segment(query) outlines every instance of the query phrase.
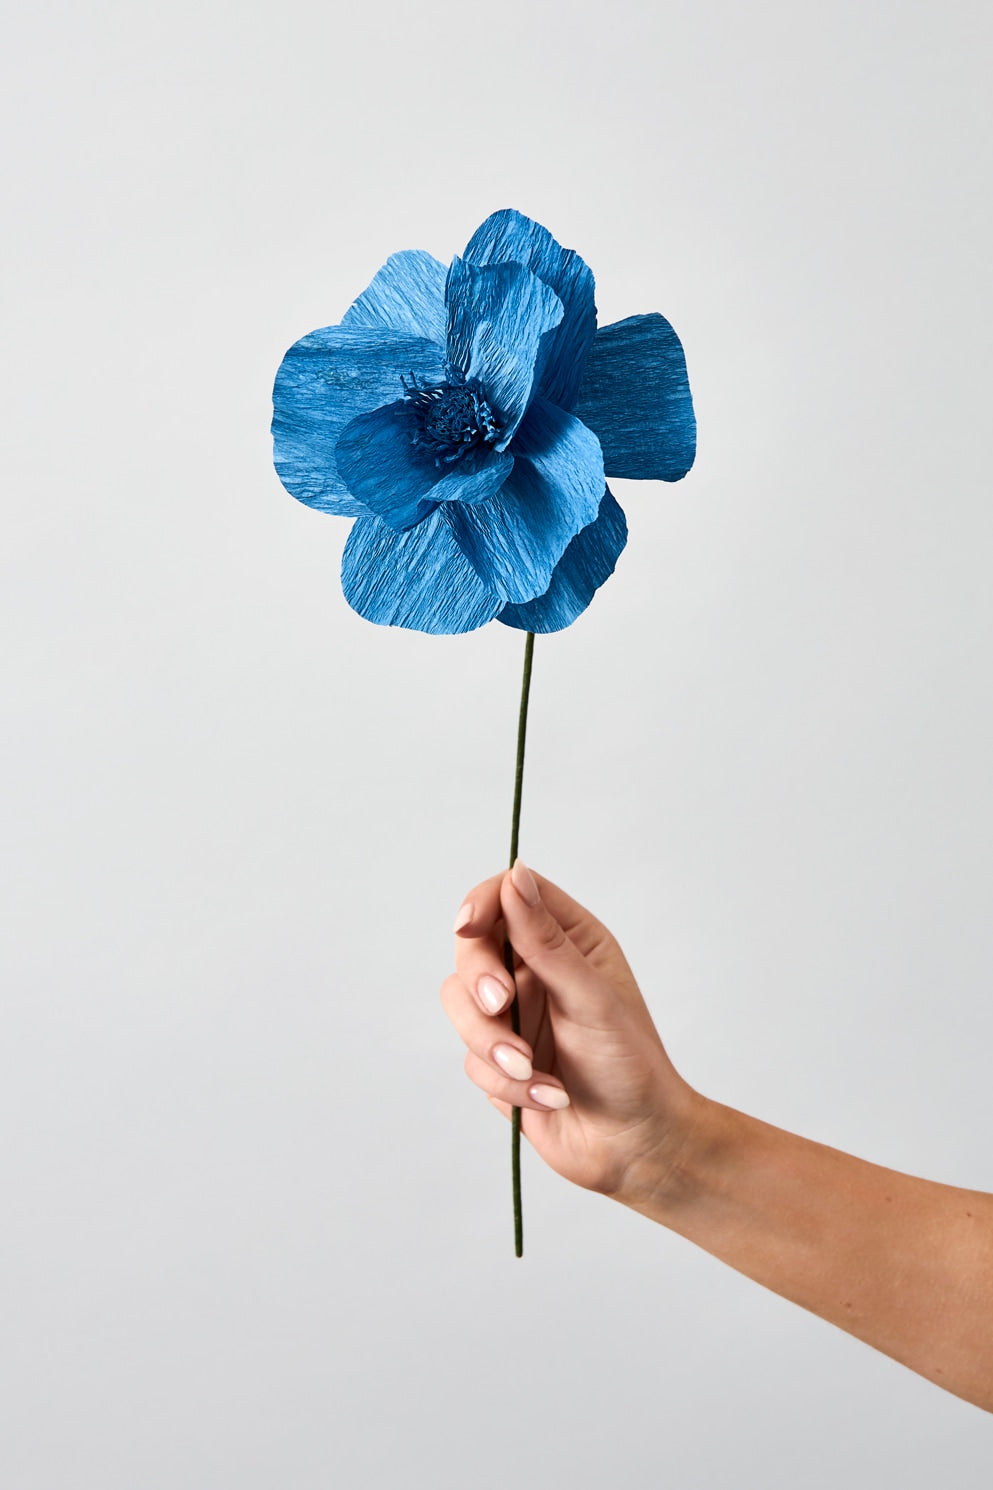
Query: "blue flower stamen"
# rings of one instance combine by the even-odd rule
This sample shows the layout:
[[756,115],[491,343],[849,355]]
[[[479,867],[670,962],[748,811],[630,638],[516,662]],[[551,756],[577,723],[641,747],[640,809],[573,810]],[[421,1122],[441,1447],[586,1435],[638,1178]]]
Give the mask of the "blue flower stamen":
[[431,387],[420,385],[415,374],[411,373],[409,382],[402,378],[405,400],[417,413],[412,444],[425,448],[433,457],[438,467],[452,465],[480,444],[492,446],[499,439],[500,431],[489,405],[478,388],[450,369],[450,381]]

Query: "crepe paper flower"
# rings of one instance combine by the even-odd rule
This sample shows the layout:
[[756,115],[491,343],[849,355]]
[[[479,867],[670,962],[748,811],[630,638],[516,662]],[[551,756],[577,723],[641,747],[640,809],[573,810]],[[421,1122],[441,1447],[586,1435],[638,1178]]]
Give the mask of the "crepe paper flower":
[[[682,347],[670,324],[659,314],[637,315],[597,330],[593,274],[576,252],[562,248],[545,228],[514,211],[502,210],[488,217],[448,268],[423,251],[393,254],[337,325],[318,330],[294,344],[281,362],[274,386],[274,460],[280,479],[292,496],[319,510],[355,519],[342,559],[342,587],[350,606],[370,621],[438,634],[467,633],[495,619],[526,632],[509,864],[517,858],[527,720],[535,633],[561,631],[578,617],[613,570],[628,537],[624,515],[606,484],[606,476],[677,481],[689,471],[695,455],[695,422]],[[512,1157],[515,1253],[523,1252],[520,1170],[520,1108],[512,1109]],[[513,980],[515,956],[508,942],[504,960]],[[512,1028],[520,1031],[516,993],[511,1009]]]
[[491,214],[448,268],[418,249],[394,254],[336,325],[313,332],[289,348],[274,386],[274,460],[281,482],[292,495],[313,508],[355,519],[342,559],[342,587],[350,606],[370,621],[438,634],[468,633],[494,619],[528,632],[554,632],[572,624],[612,572],[628,535],[624,515],[606,484],[606,477],[679,480],[693,464],[695,423],[682,346],[669,323],[659,314],[638,315],[597,330],[593,274],[576,252],[562,248],[546,229],[514,210]]

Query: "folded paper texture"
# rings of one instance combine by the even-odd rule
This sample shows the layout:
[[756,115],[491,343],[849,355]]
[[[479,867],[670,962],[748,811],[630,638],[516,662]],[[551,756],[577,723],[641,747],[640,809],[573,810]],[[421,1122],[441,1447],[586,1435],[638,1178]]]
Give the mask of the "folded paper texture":
[[468,633],[494,619],[525,631],[553,632],[572,624],[612,572],[628,536],[624,515],[605,483],[608,476],[678,480],[690,469],[695,453],[695,422],[682,347],[670,324],[660,315],[643,315],[597,330],[593,274],[577,253],[560,247],[548,230],[513,210],[488,217],[448,268],[421,250],[394,253],[336,326],[313,332],[290,347],[277,374],[273,396],[274,461],[281,480],[290,494],[314,508],[355,519],[342,559],[342,586],[349,605],[370,621],[438,634]]

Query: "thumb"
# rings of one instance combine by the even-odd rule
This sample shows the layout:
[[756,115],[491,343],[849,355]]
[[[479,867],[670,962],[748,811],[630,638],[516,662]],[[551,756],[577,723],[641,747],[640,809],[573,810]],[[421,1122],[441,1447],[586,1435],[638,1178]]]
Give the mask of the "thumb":
[[537,879],[519,857],[503,880],[500,893],[501,905],[508,937],[514,950],[545,987],[554,1005],[565,1015],[581,1024],[603,1023],[616,1013],[617,996],[609,981],[584,956],[546,904]]

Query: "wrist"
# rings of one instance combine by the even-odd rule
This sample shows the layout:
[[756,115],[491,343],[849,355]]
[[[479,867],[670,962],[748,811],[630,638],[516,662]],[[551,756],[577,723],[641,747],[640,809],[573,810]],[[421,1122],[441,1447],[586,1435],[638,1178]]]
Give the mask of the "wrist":
[[663,1224],[671,1224],[671,1218],[689,1206],[705,1189],[709,1158],[714,1154],[720,1106],[681,1081],[675,1091],[668,1089],[654,1133],[632,1155],[624,1171],[623,1179],[612,1196],[622,1204]]

